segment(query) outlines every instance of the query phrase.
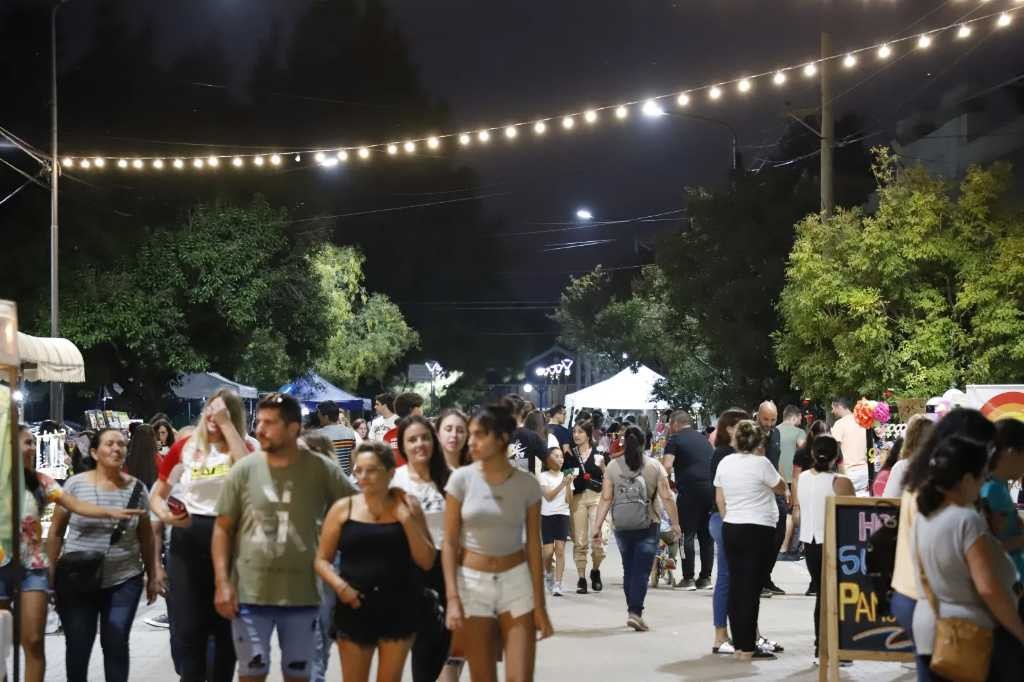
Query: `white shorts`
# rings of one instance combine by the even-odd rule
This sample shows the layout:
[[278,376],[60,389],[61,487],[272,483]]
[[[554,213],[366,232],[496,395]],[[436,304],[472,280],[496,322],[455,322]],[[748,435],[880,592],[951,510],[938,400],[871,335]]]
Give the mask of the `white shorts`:
[[851,467],[846,469],[846,474],[850,479],[853,484],[855,490],[855,494],[860,497],[865,497],[870,496],[869,481],[869,474],[867,466]]
[[514,619],[531,612],[534,608],[534,597],[532,580],[527,561],[501,573],[483,572],[460,566],[457,575],[460,599],[465,617],[474,617],[497,618],[499,614],[508,613]]

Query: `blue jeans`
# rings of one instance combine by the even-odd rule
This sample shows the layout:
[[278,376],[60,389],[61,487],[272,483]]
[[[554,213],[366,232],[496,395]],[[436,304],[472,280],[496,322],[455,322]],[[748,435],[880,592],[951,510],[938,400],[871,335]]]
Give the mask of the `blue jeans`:
[[713,622],[715,628],[726,628],[727,624],[729,589],[729,567],[724,546],[722,530],[723,522],[720,515],[717,511],[711,514],[709,525],[709,530],[718,550],[716,560],[717,571],[713,594]]
[[[905,631],[909,639],[913,642],[913,617],[918,602],[914,599],[894,590],[892,594],[890,610],[897,622]],[[927,664],[919,656],[915,658],[918,682],[930,682],[932,677]]]
[[658,550],[659,525],[653,523],[648,529],[628,530],[616,530],[615,534],[622,560],[624,575],[624,589],[627,605],[627,609],[630,614],[642,615],[651,571]]
[[[333,612],[337,602],[337,595],[331,587],[318,578],[317,579],[321,594],[321,599],[314,637],[315,648],[310,673],[310,682],[324,682],[329,664],[330,653],[333,642],[331,630],[333,629]],[[336,554],[334,562],[334,569],[336,573],[340,571],[340,554]]]
[[87,682],[90,657],[96,635],[98,621],[106,682],[126,682],[129,678],[129,636],[143,588],[143,579],[141,574],[119,584],[89,595],[82,595],[72,603],[62,604],[60,611],[61,622],[65,631],[66,673],[68,682]]
[[268,675],[271,664],[271,635],[276,628],[282,661],[280,667],[282,677],[303,678],[308,680],[314,659],[316,622],[318,617],[318,606],[272,606],[244,604],[239,605],[238,615],[231,623],[237,658],[239,677],[247,676],[262,677]]

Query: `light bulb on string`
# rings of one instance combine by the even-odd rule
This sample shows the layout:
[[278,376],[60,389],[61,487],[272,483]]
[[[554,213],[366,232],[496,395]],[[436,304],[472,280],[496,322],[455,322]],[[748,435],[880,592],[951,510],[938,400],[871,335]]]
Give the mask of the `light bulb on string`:
[[74,164],[74,160],[70,157],[65,157],[62,161],[62,165],[66,167],[72,167]]
[[405,152],[410,154],[415,152],[416,146],[414,142],[410,141],[406,141],[403,146]]
[[207,165],[215,168],[219,166],[219,159],[215,156],[210,156],[207,160]]
[[342,149],[336,153],[336,157],[339,162],[347,162],[349,156],[347,151]]
[[275,166],[279,166],[281,163],[281,156],[275,153],[270,156],[270,163]]
[[471,139],[470,135],[466,133],[462,133],[459,137],[459,141],[461,145],[466,146],[471,143]]
[[547,129],[547,124],[543,121],[537,121],[533,127],[535,134],[540,135],[544,134]]
[[164,161],[161,159],[155,159],[152,164],[154,169],[158,170],[162,170],[164,167]]
[[440,140],[435,136],[430,136],[427,141],[428,148],[435,150],[439,148],[440,144]]
[[892,53],[891,47],[887,44],[883,44],[879,49],[877,53],[879,58],[884,60],[890,57]]
[[1004,12],[999,15],[996,22],[997,27],[1002,28],[1009,26],[1012,22],[1012,16],[1008,13]]
[[752,86],[750,80],[746,78],[744,78],[739,81],[737,85],[737,89],[742,93],[746,93],[750,91]]
[[90,169],[92,165],[88,159],[84,159],[79,162],[79,167],[86,170]]
[[777,86],[781,86],[785,84],[787,80],[787,77],[784,71],[780,70],[774,74],[773,79],[773,83]]
[[241,168],[244,164],[243,159],[237,156],[235,157],[234,157],[232,161],[232,165],[237,168]]
[[957,34],[957,39],[965,39],[969,37],[972,33],[972,29],[968,24],[964,24],[959,27]]
[[562,127],[566,130],[570,130],[574,127],[575,123],[574,119],[570,116],[565,116],[562,120]]
[[686,93],[680,93],[677,98],[677,105],[682,108],[688,106],[690,102],[690,96]]
[[184,161],[180,158],[175,158],[172,164],[174,168],[180,170],[184,168]]
[[140,159],[137,159],[133,160],[132,165],[134,169],[139,170],[143,169],[144,165],[142,160]]
[[396,155],[398,151],[398,147],[397,145],[392,143],[387,146],[386,150],[389,155]]
[[105,165],[105,161],[106,160],[101,157],[96,157],[93,161],[93,165],[98,168],[103,168]]
[[817,65],[812,62],[805,65],[802,71],[804,76],[809,78],[815,76],[817,73]]
[[517,129],[513,126],[509,125],[504,130],[505,137],[510,140],[516,138],[517,134]]
[[588,110],[584,112],[584,119],[586,123],[590,124],[594,124],[598,118],[598,113],[594,110]]
[[122,158],[118,160],[117,165],[120,169],[124,169],[128,167],[128,163],[127,160]]
[[202,169],[204,166],[204,162],[201,158],[197,158],[193,160],[193,167],[197,169]]
[[490,139],[490,132],[487,130],[480,130],[477,135],[478,140],[483,143],[487,143]]
[[663,115],[664,111],[655,99],[648,99],[643,103],[641,110],[644,116],[651,117],[657,117]]
[[369,149],[365,147],[361,147],[358,151],[358,155],[361,159],[365,160],[369,158],[370,154]]
[[917,47],[920,49],[926,49],[930,47],[932,43],[932,38],[926,34],[922,34],[919,38],[917,42]]
[[621,105],[616,108],[615,113],[616,118],[623,120],[627,118],[629,114],[629,111],[627,107],[623,105]]
[[715,100],[719,100],[722,94],[722,90],[717,86],[712,86],[710,89],[708,94],[710,99]]
[[857,58],[852,54],[847,54],[843,61],[843,66],[848,69],[855,67],[857,63]]
[[299,162],[301,161],[301,155],[297,154],[295,154],[293,158],[294,158],[294,161],[298,163]]
[[253,159],[253,164],[258,167],[262,167],[264,164],[264,158],[261,156],[255,156]]
[[326,154],[321,151],[315,154],[314,159],[318,164],[322,164],[326,158]]
[[336,157],[327,157],[322,164],[323,167],[328,168],[332,168],[337,166],[339,162]]

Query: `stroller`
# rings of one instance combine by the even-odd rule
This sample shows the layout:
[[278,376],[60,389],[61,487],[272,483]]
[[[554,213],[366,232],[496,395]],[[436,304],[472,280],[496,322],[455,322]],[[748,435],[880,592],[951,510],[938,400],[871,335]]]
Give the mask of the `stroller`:
[[672,536],[670,519],[665,511],[661,508],[660,513],[661,520],[659,528],[659,546],[651,572],[650,579],[650,588],[657,588],[663,582],[670,587],[674,587],[676,583],[674,573],[677,567],[678,547],[678,541]]

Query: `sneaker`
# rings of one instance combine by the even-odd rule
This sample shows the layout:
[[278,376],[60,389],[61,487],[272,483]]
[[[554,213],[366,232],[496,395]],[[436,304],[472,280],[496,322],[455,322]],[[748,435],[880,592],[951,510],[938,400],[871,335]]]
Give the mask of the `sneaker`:
[[695,589],[700,590],[709,589],[713,586],[710,578],[698,578],[695,584]]
[[[47,610],[47,615],[46,622],[44,626],[44,631],[45,635],[52,635],[59,634],[63,632],[61,621],[55,609],[51,608]],[[0,664],[0,673],[3,670],[1,662]]]
[[687,591],[695,591],[697,587],[693,579],[683,579],[676,583],[675,587],[682,590]]
[[153,627],[163,628],[165,629],[169,628],[169,620],[166,612],[153,616],[144,617],[143,622]]
[[544,578],[545,588],[546,592],[550,593],[553,592],[554,580],[552,573],[545,573]]
[[785,591],[780,588],[771,581],[769,581],[765,588],[766,590],[770,591],[773,595],[777,595],[781,596],[786,594]]
[[588,592],[587,581],[583,576],[578,579],[576,592],[579,594],[587,594]]
[[563,596],[561,581],[553,583],[551,592],[553,597],[559,597]]
[[601,575],[599,570],[594,569],[590,571],[590,577],[592,590],[595,592],[600,592],[603,588],[603,584],[601,580]]
[[713,654],[724,655],[730,655],[736,652],[735,648],[731,642],[727,640],[719,646],[712,648]]
[[761,635],[756,642],[756,646],[761,650],[776,653],[781,653],[785,651],[784,647],[774,641],[769,640]]
[[639,632],[645,632],[649,630],[649,628],[643,620],[642,617],[636,614],[629,614],[627,620],[627,626],[630,627]]

